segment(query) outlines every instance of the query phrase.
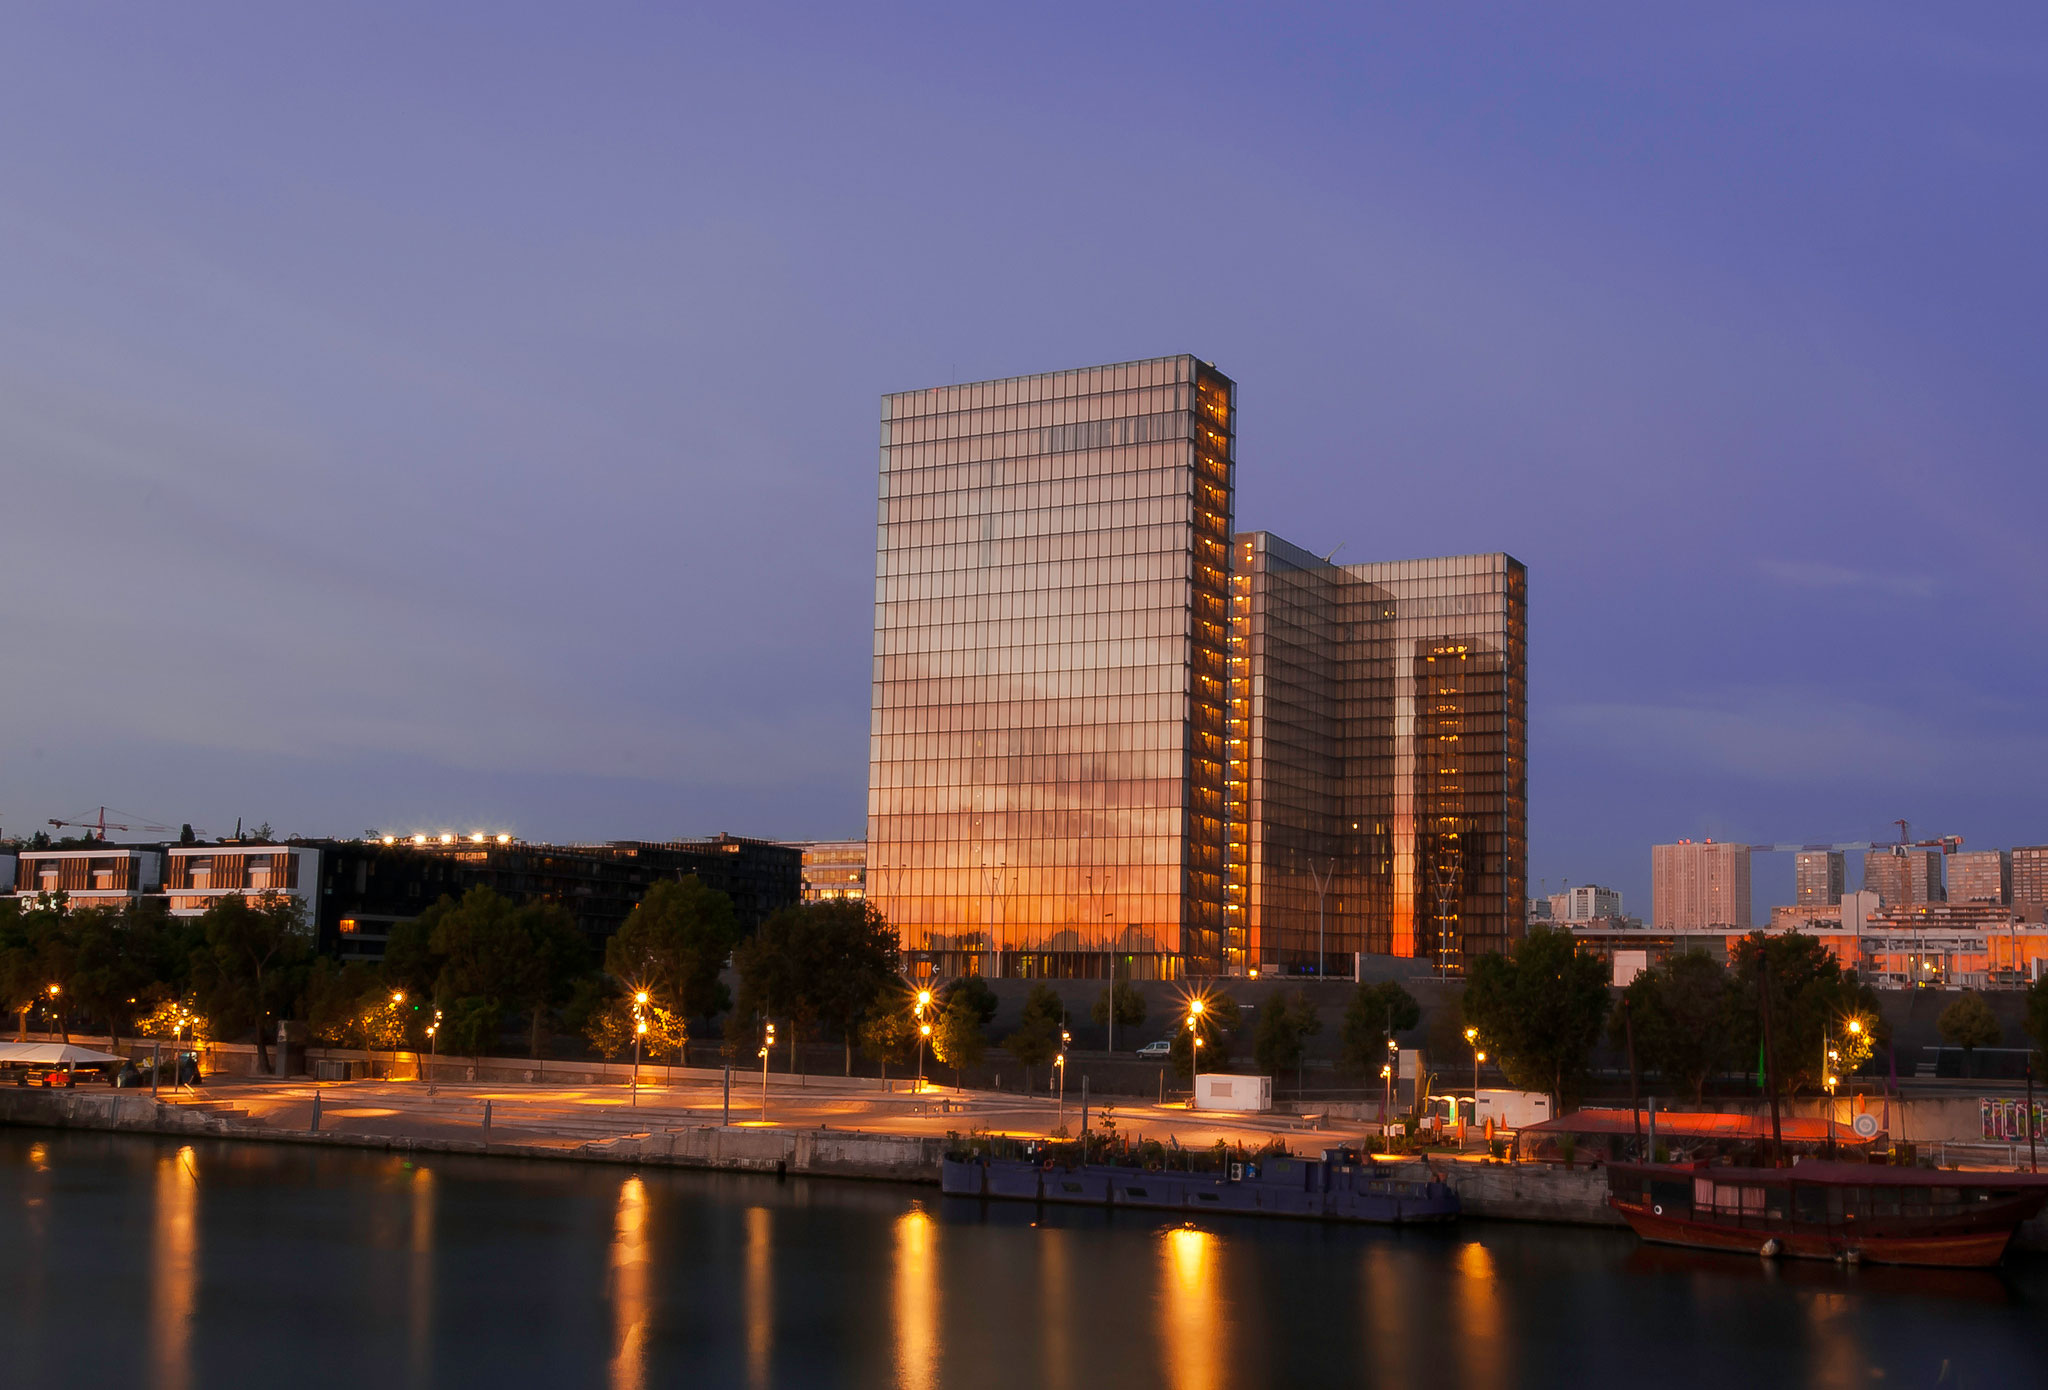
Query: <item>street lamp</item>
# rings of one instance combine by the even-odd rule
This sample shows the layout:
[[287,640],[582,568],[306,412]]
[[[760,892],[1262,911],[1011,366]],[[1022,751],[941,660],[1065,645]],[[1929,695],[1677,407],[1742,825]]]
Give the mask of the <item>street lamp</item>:
[[913,1013],[919,1027],[917,1085],[917,1093],[922,1094],[924,1083],[923,1063],[925,1040],[931,1036],[932,1027],[925,1019],[926,1010],[933,1004],[932,990],[920,989],[915,995]]
[[640,1064],[643,1040],[648,1031],[648,1023],[642,1018],[636,1022],[635,1033],[635,1058],[631,1084],[632,1095],[631,1104],[637,1108],[638,1069]]
[[1386,1144],[1385,1126],[1390,1122],[1392,1082],[1394,1070],[1392,1064],[1383,1064],[1381,1074],[1385,1088],[1385,1097],[1382,1114],[1382,1132],[1383,1146],[1387,1152],[1391,1152],[1390,1145]]
[[434,1075],[437,1069],[438,1049],[438,1027],[443,1015],[441,1010],[436,1009],[432,1021],[426,1029],[426,1033],[430,1041],[430,1063],[428,1075],[429,1094],[433,1094],[435,1086]]
[[762,1061],[762,1089],[761,1114],[763,1122],[767,1120],[769,1059],[775,1042],[775,1025],[770,1021],[765,1021],[763,1042],[759,1054]]
[[[47,988],[48,1001],[46,1009],[53,1023],[60,1023],[58,1003],[61,992],[61,985],[57,983],[51,983]],[[62,1032],[61,1026],[56,1030]]]
[[1064,1129],[1064,1082],[1066,1062],[1066,1055],[1064,1050],[1056,1056],[1054,1064],[1057,1070],[1058,1078],[1058,1096],[1059,1094],[1057,1129]]

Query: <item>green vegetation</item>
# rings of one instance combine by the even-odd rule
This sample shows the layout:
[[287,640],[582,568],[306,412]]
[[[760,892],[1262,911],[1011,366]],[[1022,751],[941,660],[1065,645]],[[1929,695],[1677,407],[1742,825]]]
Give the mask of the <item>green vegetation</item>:
[[[1737,1067],[1753,1068],[1762,1054],[1762,1013],[1759,980],[1767,976],[1770,1022],[1769,1068],[1781,1096],[1821,1089],[1830,1070],[1845,1077],[1864,1062],[1886,1034],[1875,991],[1858,980],[1854,971],[1844,971],[1821,940],[1797,932],[1775,936],[1753,931],[1732,946],[1731,994],[1727,1030]],[[1840,1054],[1832,1060],[1825,1056],[1830,1047]]]
[[1259,1013],[1253,1036],[1253,1056],[1261,1071],[1276,1076],[1289,1067],[1296,1070],[1296,1091],[1300,1090],[1308,1038],[1320,1032],[1321,1020],[1306,993],[1298,989],[1283,995],[1275,995]]
[[1141,1026],[1149,1013],[1143,996],[1131,982],[1120,980],[1102,990],[1090,1010],[1092,1021],[1098,1025],[1108,1025],[1111,1018],[1111,1000],[1114,999],[1114,1022],[1118,1029],[1129,1029]]
[[1965,992],[1942,1012],[1937,1021],[1938,1032],[1946,1043],[1963,1048],[1965,1055],[1966,1073],[1973,1071],[1973,1055],[1976,1048],[1996,1046],[2003,1039],[2003,1030],[1986,1001],[1976,992]]
[[1060,1050],[1064,1016],[1064,1005],[1055,991],[1043,984],[1035,984],[1027,997],[1018,1028],[1003,1040],[1003,1047],[1025,1067],[1025,1090],[1031,1089],[1031,1069],[1049,1062]]
[[1735,1004],[1732,982],[1726,967],[1703,951],[1678,952],[1654,968],[1641,972],[1622,993],[1609,1027],[1610,1039],[1617,1048],[1627,1048],[1632,1031],[1636,1064],[1686,1088],[1698,1103],[1710,1078],[1739,1064],[1728,1025],[1730,1013]]
[[[1240,1007],[1228,992],[1220,990],[1196,997],[1179,1016],[1168,1059],[1175,1075],[1184,1082],[1191,1083],[1196,1070],[1194,1036],[1201,1036],[1200,1063],[1204,1071],[1217,1069],[1229,1064],[1242,1023]],[[1198,1013],[1194,1007],[1197,1002],[1202,1006]]]
[[1609,1015],[1608,966],[1596,957],[1579,954],[1569,931],[1539,926],[1531,930],[1512,956],[1484,955],[1471,962],[1462,1006],[1466,1022],[1474,1027],[1512,1085],[1525,1090],[1547,1092],[1552,1097],[1553,1113],[1563,1114],[1566,1099],[1575,1099],[1584,1081],[1589,1060]]
[[1416,1028],[1421,1020],[1420,1004],[1396,981],[1388,980],[1369,984],[1361,983],[1347,1005],[1342,1023],[1340,1062],[1346,1071],[1355,1076],[1376,1079],[1389,1060],[1388,1040],[1395,1034]]

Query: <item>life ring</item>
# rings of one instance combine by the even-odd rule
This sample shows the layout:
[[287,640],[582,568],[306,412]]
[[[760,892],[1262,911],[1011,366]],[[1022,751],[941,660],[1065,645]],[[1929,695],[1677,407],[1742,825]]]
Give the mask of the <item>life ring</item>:
[[1663,1209],[1661,1204],[1655,1204],[1652,1209],[1654,1215],[1662,1217],[1663,1213]]

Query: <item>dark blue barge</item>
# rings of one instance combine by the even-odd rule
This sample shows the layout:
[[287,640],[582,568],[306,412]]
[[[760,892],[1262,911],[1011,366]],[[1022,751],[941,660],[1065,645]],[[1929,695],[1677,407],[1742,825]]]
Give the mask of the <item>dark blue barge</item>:
[[1319,1160],[1284,1155],[1228,1164],[1212,1172],[1102,1164],[1066,1164],[1057,1159],[949,1156],[942,1162],[942,1191],[950,1195],[1181,1212],[1215,1212],[1378,1224],[1402,1224],[1447,1221],[1460,1215],[1457,1193],[1440,1180],[1417,1181],[1392,1177],[1387,1169],[1350,1149],[1327,1149]]

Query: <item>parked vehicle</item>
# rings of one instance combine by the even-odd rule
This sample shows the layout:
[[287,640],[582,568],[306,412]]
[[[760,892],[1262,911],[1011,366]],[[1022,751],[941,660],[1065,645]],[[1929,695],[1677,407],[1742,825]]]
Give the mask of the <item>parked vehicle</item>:
[[1164,1058],[1170,1054],[1172,1044],[1170,1039],[1161,1039],[1149,1043],[1136,1050],[1136,1055],[1142,1058],[1153,1059]]

